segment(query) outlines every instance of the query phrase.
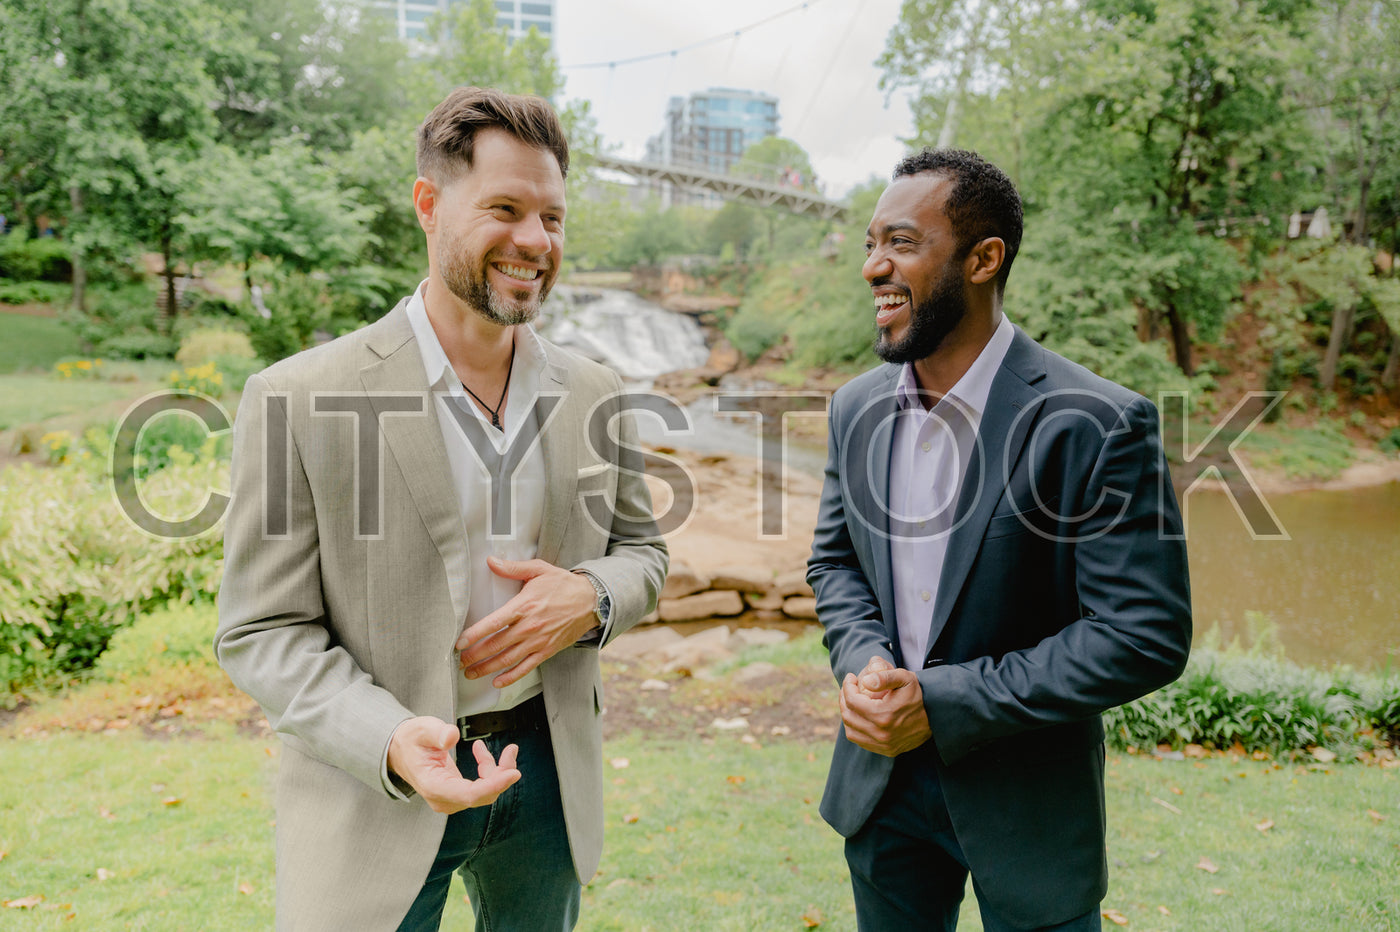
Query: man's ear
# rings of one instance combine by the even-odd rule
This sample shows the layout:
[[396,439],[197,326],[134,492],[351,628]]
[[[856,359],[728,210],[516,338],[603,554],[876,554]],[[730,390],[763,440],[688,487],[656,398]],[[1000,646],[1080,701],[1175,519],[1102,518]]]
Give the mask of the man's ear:
[[424,232],[430,234],[434,232],[436,222],[437,190],[432,181],[420,176],[415,180],[412,193],[415,212],[419,223]]
[[969,282],[975,284],[982,284],[994,279],[1002,267],[1006,249],[1004,241],[998,237],[987,237],[973,246],[966,260],[965,273]]

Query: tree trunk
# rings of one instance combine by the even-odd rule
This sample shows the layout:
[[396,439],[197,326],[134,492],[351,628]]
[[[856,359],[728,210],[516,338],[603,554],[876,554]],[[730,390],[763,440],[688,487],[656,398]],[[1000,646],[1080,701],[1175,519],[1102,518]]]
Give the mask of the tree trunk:
[[1194,369],[1189,331],[1186,323],[1173,303],[1168,302],[1166,314],[1170,327],[1176,363],[1183,373],[1189,377],[1194,375]]
[[1320,387],[1325,391],[1331,391],[1334,385],[1340,356],[1348,342],[1355,316],[1355,306],[1348,306],[1335,312],[1332,322],[1328,345],[1320,371],[1319,380]]
[[1400,379],[1400,332],[1392,331],[1390,346],[1386,363],[1381,376],[1381,385],[1387,389],[1394,389]]
[[[81,313],[86,311],[85,301],[86,283],[87,278],[83,253],[74,247],[71,252],[71,307]],[[83,205],[82,194],[79,186],[73,185],[69,188],[71,211],[69,222],[69,231],[79,228]],[[70,234],[70,247],[74,239]]]
[[156,329],[161,335],[169,335],[172,331],[174,318],[177,311],[176,303],[175,274],[172,262],[172,242],[169,236],[162,238],[163,277],[165,284],[163,302],[158,302]]

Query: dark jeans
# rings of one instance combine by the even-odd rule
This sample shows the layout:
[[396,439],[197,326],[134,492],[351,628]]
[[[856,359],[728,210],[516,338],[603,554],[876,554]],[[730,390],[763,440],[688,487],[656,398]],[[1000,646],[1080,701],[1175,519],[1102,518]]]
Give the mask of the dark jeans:
[[[474,909],[477,932],[568,932],[577,922],[581,893],[566,834],[555,763],[547,731],[515,731],[484,739],[495,758],[508,743],[519,744],[518,767],[523,776],[490,806],[464,810],[449,816],[438,855],[417,897],[399,927],[399,932],[437,932],[454,870],[461,875]],[[463,776],[475,780],[478,769],[469,745],[461,744],[456,757]]]
[[[934,766],[927,756],[936,753],[931,742],[898,758],[887,789],[868,822],[846,841],[845,850],[852,881],[858,925],[861,932],[890,932],[913,929],[949,932],[955,931],[969,871],[966,859],[954,834]],[[974,875],[973,884],[985,932],[1028,932],[991,912]],[[1102,923],[1097,909],[1063,923],[1041,928],[1035,932],[1100,932]]]

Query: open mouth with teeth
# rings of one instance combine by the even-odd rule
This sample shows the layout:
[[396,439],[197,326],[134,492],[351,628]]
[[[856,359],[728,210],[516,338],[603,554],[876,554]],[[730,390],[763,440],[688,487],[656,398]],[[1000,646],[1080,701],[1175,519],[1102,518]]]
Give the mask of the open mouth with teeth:
[[874,300],[876,312],[876,324],[881,327],[886,326],[906,304],[909,298],[903,293],[883,293],[874,296]]
[[541,270],[537,269],[533,269],[507,264],[493,264],[493,267],[508,277],[521,282],[528,282],[533,281],[539,277]]

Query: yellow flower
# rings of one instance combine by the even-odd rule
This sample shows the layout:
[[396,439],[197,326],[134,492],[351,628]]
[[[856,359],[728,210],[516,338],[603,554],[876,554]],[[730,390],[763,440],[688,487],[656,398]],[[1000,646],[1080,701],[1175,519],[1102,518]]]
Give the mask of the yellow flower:
[[77,369],[86,370],[90,370],[92,366],[91,362],[87,360],[80,360],[76,362]]

